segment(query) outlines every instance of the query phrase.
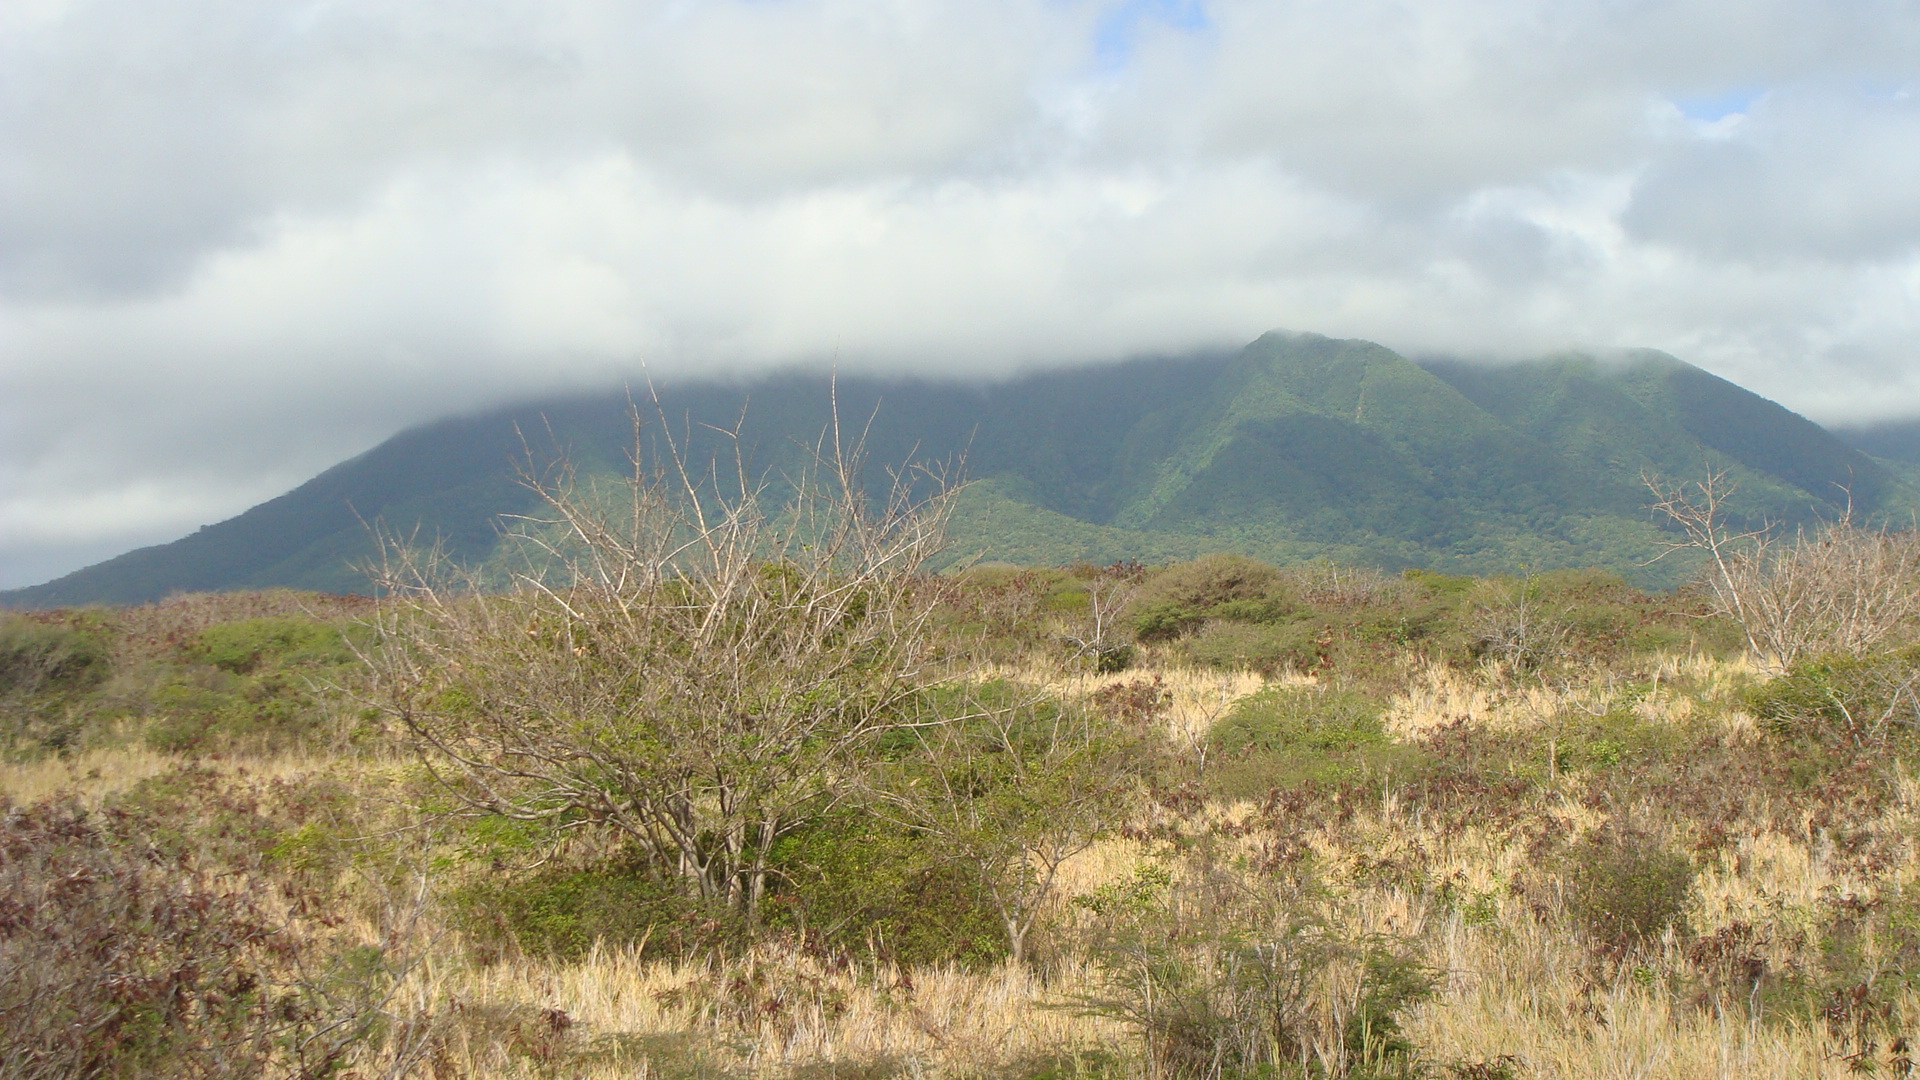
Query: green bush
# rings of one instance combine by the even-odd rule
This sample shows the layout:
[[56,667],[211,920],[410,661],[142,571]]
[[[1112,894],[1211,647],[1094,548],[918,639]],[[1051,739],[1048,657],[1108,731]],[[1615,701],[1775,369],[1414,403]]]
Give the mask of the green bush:
[[[1007,955],[1005,933],[971,870],[921,832],[888,826],[869,814],[851,809],[780,843],[776,855],[776,890],[763,906],[764,929],[791,933],[812,947],[904,964],[991,963]],[[452,891],[449,901],[456,925],[488,955],[513,950],[566,960],[577,959],[595,947],[644,948],[649,955],[683,956],[742,943],[752,931],[739,912],[689,896],[679,882],[668,880],[635,851],[610,858],[489,876]]]
[[1216,749],[1229,753],[1351,749],[1388,742],[1381,723],[1381,705],[1361,695],[1326,687],[1310,686],[1271,686],[1238,702],[1229,714],[1216,724],[1210,736]]
[[778,853],[783,885],[769,904],[769,923],[794,930],[815,943],[842,952],[908,965],[956,963],[989,964],[1008,955],[1006,932],[974,869],[927,832],[893,825],[856,809],[783,841]]
[[1559,869],[1567,913],[1601,945],[1618,954],[1657,938],[1669,928],[1683,923],[1694,877],[1694,868],[1686,856],[1645,835],[1621,830],[1603,830],[1587,837],[1569,849]]
[[[1164,776],[1166,742],[1142,712],[1109,697],[1089,709],[1012,683],[996,682],[942,688],[933,694],[951,698],[927,714],[948,719],[902,732],[903,739],[885,744],[891,758],[872,775],[870,790],[878,793],[877,820],[896,822],[910,829],[916,844],[898,860],[901,869],[917,864],[939,868],[939,878],[957,868],[948,902],[963,906],[941,917],[957,926],[990,905],[999,924],[995,935],[1015,961],[1025,958],[1034,931],[1046,932],[1058,865],[1123,822],[1140,790]],[[1151,684],[1138,688],[1143,699],[1155,694]]]
[[1782,675],[1746,693],[1745,704],[1765,729],[1779,736],[1808,738],[1824,742],[1864,743],[1881,741],[1920,726],[1920,646],[1898,650],[1874,652],[1861,656],[1840,655],[1824,656],[1794,664]]
[[287,666],[299,664],[337,664],[352,661],[353,655],[338,628],[314,620],[288,617],[267,617],[216,625],[199,634],[188,653],[196,659],[233,674],[250,674],[264,665]]
[[1670,625],[1651,624],[1634,627],[1630,630],[1625,641],[1625,647],[1629,652],[1645,654],[1680,652],[1687,650],[1694,644],[1695,635],[1686,628]]
[[68,625],[47,623],[20,616],[0,616],[0,698],[22,698],[48,691],[81,691],[103,682],[110,668],[104,632]]
[[742,930],[736,916],[720,907],[703,905],[685,895],[678,883],[664,882],[638,857],[625,855],[587,865],[550,865],[530,872],[496,874],[453,891],[448,898],[456,926],[487,953],[514,950],[566,960],[578,959],[598,944],[608,947],[644,947],[648,954],[677,955],[734,940]]
[[1316,620],[1302,620],[1278,625],[1247,622],[1210,621],[1203,629],[1180,642],[1178,648],[1183,657],[1195,665],[1230,670],[1249,670],[1271,675],[1286,670],[1306,670],[1316,662],[1324,624]]
[[1403,576],[1406,581],[1421,588],[1433,596],[1456,598],[1464,597],[1480,579],[1464,575],[1448,575],[1421,568],[1413,568],[1405,571]]
[[1311,885],[1249,876],[1199,858],[1180,876],[1161,866],[1142,866],[1131,881],[1113,883],[1075,901],[1095,917],[1090,953],[1102,978],[1099,991],[1082,1000],[1088,1011],[1124,1021],[1140,1036],[1152,1075],[1174,1078],[1337,1077],[1412,1077],[1421,1075],[1413,1047],[1400,1028],[1406,1009],[1432,996],[1438,980],[1407,941],[1383,935],[1349,935],[1323,916]]
[[1411,768],[1421,759],[1418,749],[1394,743],[1384,731],[1381,703],[1361,693],[1323,686],[1273,686],[1241,700],[1209,733],[1210,755],[1215,762],[1210,782],[1216,793],[1229,798],[1255,796],[1271,790],[1311,782],[1339,782],[1364,772]]
[[1509,665],[1514,669],[1525,671],[1545,667],[1570,655],[1571,627],[1567,621],[1565,605],[1537,581],[1494,578],[1481,583],[1469,592],[1463,622],[1472,657]]
[[1128,611],[1137,636],[1142,640],[1166,640],[1192,631],[1211,618],[1264,623],[1282,619],[1299,609],[1282,573],[1274,567],[1242,556],[1218,554],[1164,568],[1147,579],[1140,587]]
[[1110,643],[1097,646],[1093,649],[1094,669],[1096,674],[1115,674],[1129,669],[1134,665],[1136,658],[1135,646],[1127,643]]
[[172,753],[234,752],[259,754],[285,750],[311,741],[328,731],[329,714],[315,688],[299,673],[271,669],[252,676],[234,676],[203,671],[182,673],[158,686],[148,698],[149,714],[142,737],[155,750]]
[[1091,607],[1091,596],[1085,582],[1069,579],[1054,585],[1040,600],[1039,607],[1041,611],[1054,614],[1080,614],[1088,612]]
[[1687,753],[1689,741],[1698,737],[1684,726],[1663,722],[1648,722],[1633,711],[1632,700],[1646,689],[1642,685],[1628,684],[1622,686],[1622,695],[1608,712],[1595,717],[1576,711],[1570,716],[1558,717],[1554,723],[1555,767],[1563,771],[1603,771],[1623,769],[1636,774]]

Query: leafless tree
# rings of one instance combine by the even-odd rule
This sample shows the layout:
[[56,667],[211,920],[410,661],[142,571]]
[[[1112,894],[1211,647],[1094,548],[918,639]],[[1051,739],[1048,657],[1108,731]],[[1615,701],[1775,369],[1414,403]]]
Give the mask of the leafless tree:
[[1132,660],[1132,648],[1122,627],[1122,617],[1137,590],[1137,580],[1129,575],[1100,572],[1087,583],[1088,615],[1062,637],[1071,649],[1073,660],[1087,659],[1100,673],[1124,670]]
[[1514,581],[1489,580],[1477,587],[1469,605],[1466,624],[1476,656],[1503,664],[1511,671],[1537,670],[1565,657],[1570,630],[1563,611],[1547,603],[1531,574]]
[[906,705],[938,678],[919,571],[942,546],[955,487],[938,474],[900,475],[877,505],[862,485],[864,437],[847,446],[837,422],[813,449],[811,467],[782,480],[783,497],[747,470],[736,431],[720,433],[735,450],[731,465],[698,471],[669,436],[659,460],[643,461],[637,411],[633,469],[620,483],[586,483],[567,466],[525,472],[545,511],[520,520],[517,534],[536,556],[505,591],[489,592],[427,551],[390,543],[375,575],[382,594],[373,701],[411,734],[425,765],[467,809],[567,830],[603,826],[624,835],[693,893],[757,917],[776,843],[844,798],[871,742],[890,728],[924,722]]
[[1698,483],[1674,485],[1650,476],[1643,478],[1656,499],[1652,507],[1680,528],[1685,538],[1671,544],[1668,552],[1693,548],[1706,555],[1705,581],[1716,611],[1740,625],[1750,651],[1766,666],[1778,671],[1807,656],[1819,653],[1863,654],[1913,626],[1920,613],[1920,534],[1867,526],[1856,521],[1851,508],[1838,520],[1788,534],[1776,528],[1737,530],[1728,524],[1726,502],[1735,490],[1723,471],[1713,471]]

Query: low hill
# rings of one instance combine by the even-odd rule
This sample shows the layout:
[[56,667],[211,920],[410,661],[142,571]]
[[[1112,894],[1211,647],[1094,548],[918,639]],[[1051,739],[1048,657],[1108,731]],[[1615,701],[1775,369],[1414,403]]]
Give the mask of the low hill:
[[[963,462],[972,479],[955,516],[955,555],[1034,563],[1166,559],[1231,549],[1280,563],[1321,557],[1377,565],[1479,573],[1580,566],[1610,567],[1645,585],[1673,584],[1682,565],[1652,564],[1663,536],[1647,511],[1643,473],[1685,479],[1724,469],[1739,486],[1734,509],[1748,521],[1808,521],[1844,506],[1903,517],[1920,504],[1913,486],[1893,470],[1782,407],[1665,354],[1645,352],[1607,361],[1578,356],[1499,366],[1453,361],[1413,362],[1375,343],[1272,332],[1240,351],[1050,371],[988,384],[783,374],[748,383],[692,383],[664,387],[649,441],[671,434],[695,463],[731,452],[713,429],[737,427],[750,470],[776,477],[801,465],[838,412],[844,429],[860,428],[876,465]],[[129,553],[42,585],[0,593],[0,603],[16,608],[142,602],[177,592],[284,586],[345,593],[366,587],[354,564],[372,555],[374,528],[437,539],[464,560],[486,560],[500,542],[499,517],[533,507],[517,470],[563,457],[585,476],[623,471],[634,441],[629,400],[622,392],[541,402],[417,427],[273,500],[174,542]]]

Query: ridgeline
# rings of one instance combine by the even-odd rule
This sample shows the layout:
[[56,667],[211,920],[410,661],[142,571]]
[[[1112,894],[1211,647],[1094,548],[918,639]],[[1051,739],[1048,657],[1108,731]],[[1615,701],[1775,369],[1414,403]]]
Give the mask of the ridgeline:
[[[1739,489],[1730,509],[1744,522],[1802,523],[1852,510],[1863,517],[1906,518],[1920,503],[1909,468],[1872,457],[1788,409],[1663,353],[1647,351],[1604,360],[1575,355],[1507,365],[1409,360],[1372,342],[1273,332],[1238,351],[1047,371],[989,384],[781,373],[748,383],[682,383],[661,388],[659,407],[641,406],[646,456],[668,432],[697,470],[734,450],[714,429],[736,429],[749,470],[776,479],[805,465],[838,411],[843,431],[860,432],[875,473],[919,463],[962,468],[972,482],[957,504],[950,557],[1036,564],[1155,562],[1229,550],[1280,564],[1312,560],[1477,574],[1578,567],[1609,568],[1644,586],[1675,585],[1688,570],[1684,561],[1650,562],[1663,548],[1642,476],[1684,481],[1723,470]],[[17,609],[148,602],[174,593],[286,587],[340,593],[364,592],[375,530],[435,540],[457,558],[480,563],[499,554],[502,516],[536,508],[521,472],[564,459],[585,479],[628,471],[634,431],[628,395],[623,391],[540,402],[416,427],[274,499],[174,542],[137,550],[40,585],[0,593],[0,605]]]

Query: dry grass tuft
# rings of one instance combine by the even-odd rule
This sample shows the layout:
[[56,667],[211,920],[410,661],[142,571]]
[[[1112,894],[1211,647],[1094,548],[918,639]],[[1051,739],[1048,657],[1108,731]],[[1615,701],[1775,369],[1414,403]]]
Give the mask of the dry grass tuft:
[[[573,1076],[612,1077],[663,1071],[687,1056],[689,1039],[699,1043],[706,1068],[751,1076],[788,1076],[813,1068],[890,1067],[905,1075],[948,1076],[996,1075],[1019,1062],[1113,1046],[1126,1038],[1115,1022],[1091,1018],[1065,1007],[1089,986],[1086,969],[1065,965],[1043,982],[1031,972],[1009,963],[987,971],[838,967],[794,952],[767,948],[717,968],[705,963],[644,962],[630,952],[596,952],[577,964],[560,965],[525,960],[482,968],[457,964],[429,973],[421,1004],[450,1003],[471,1017],[495,1017],[558,1009],[570,1020],[572,1041],[590,1064]],[[471,1075],[488,1075],[501,1064],[499,1047],[470,1034],[459,1050]],[[624,1045],[635,1048],[633,1056],[592,1065],[591,1049]]]
[[85,750],[68,756],[45,756],[22,762],[0,762],[0,794],[21,804],[36,802],[67,792],[88,803],[129,788],[140,781],[169,771],[185,763],[178,755],[157,752],[139,743],[117,747]]

